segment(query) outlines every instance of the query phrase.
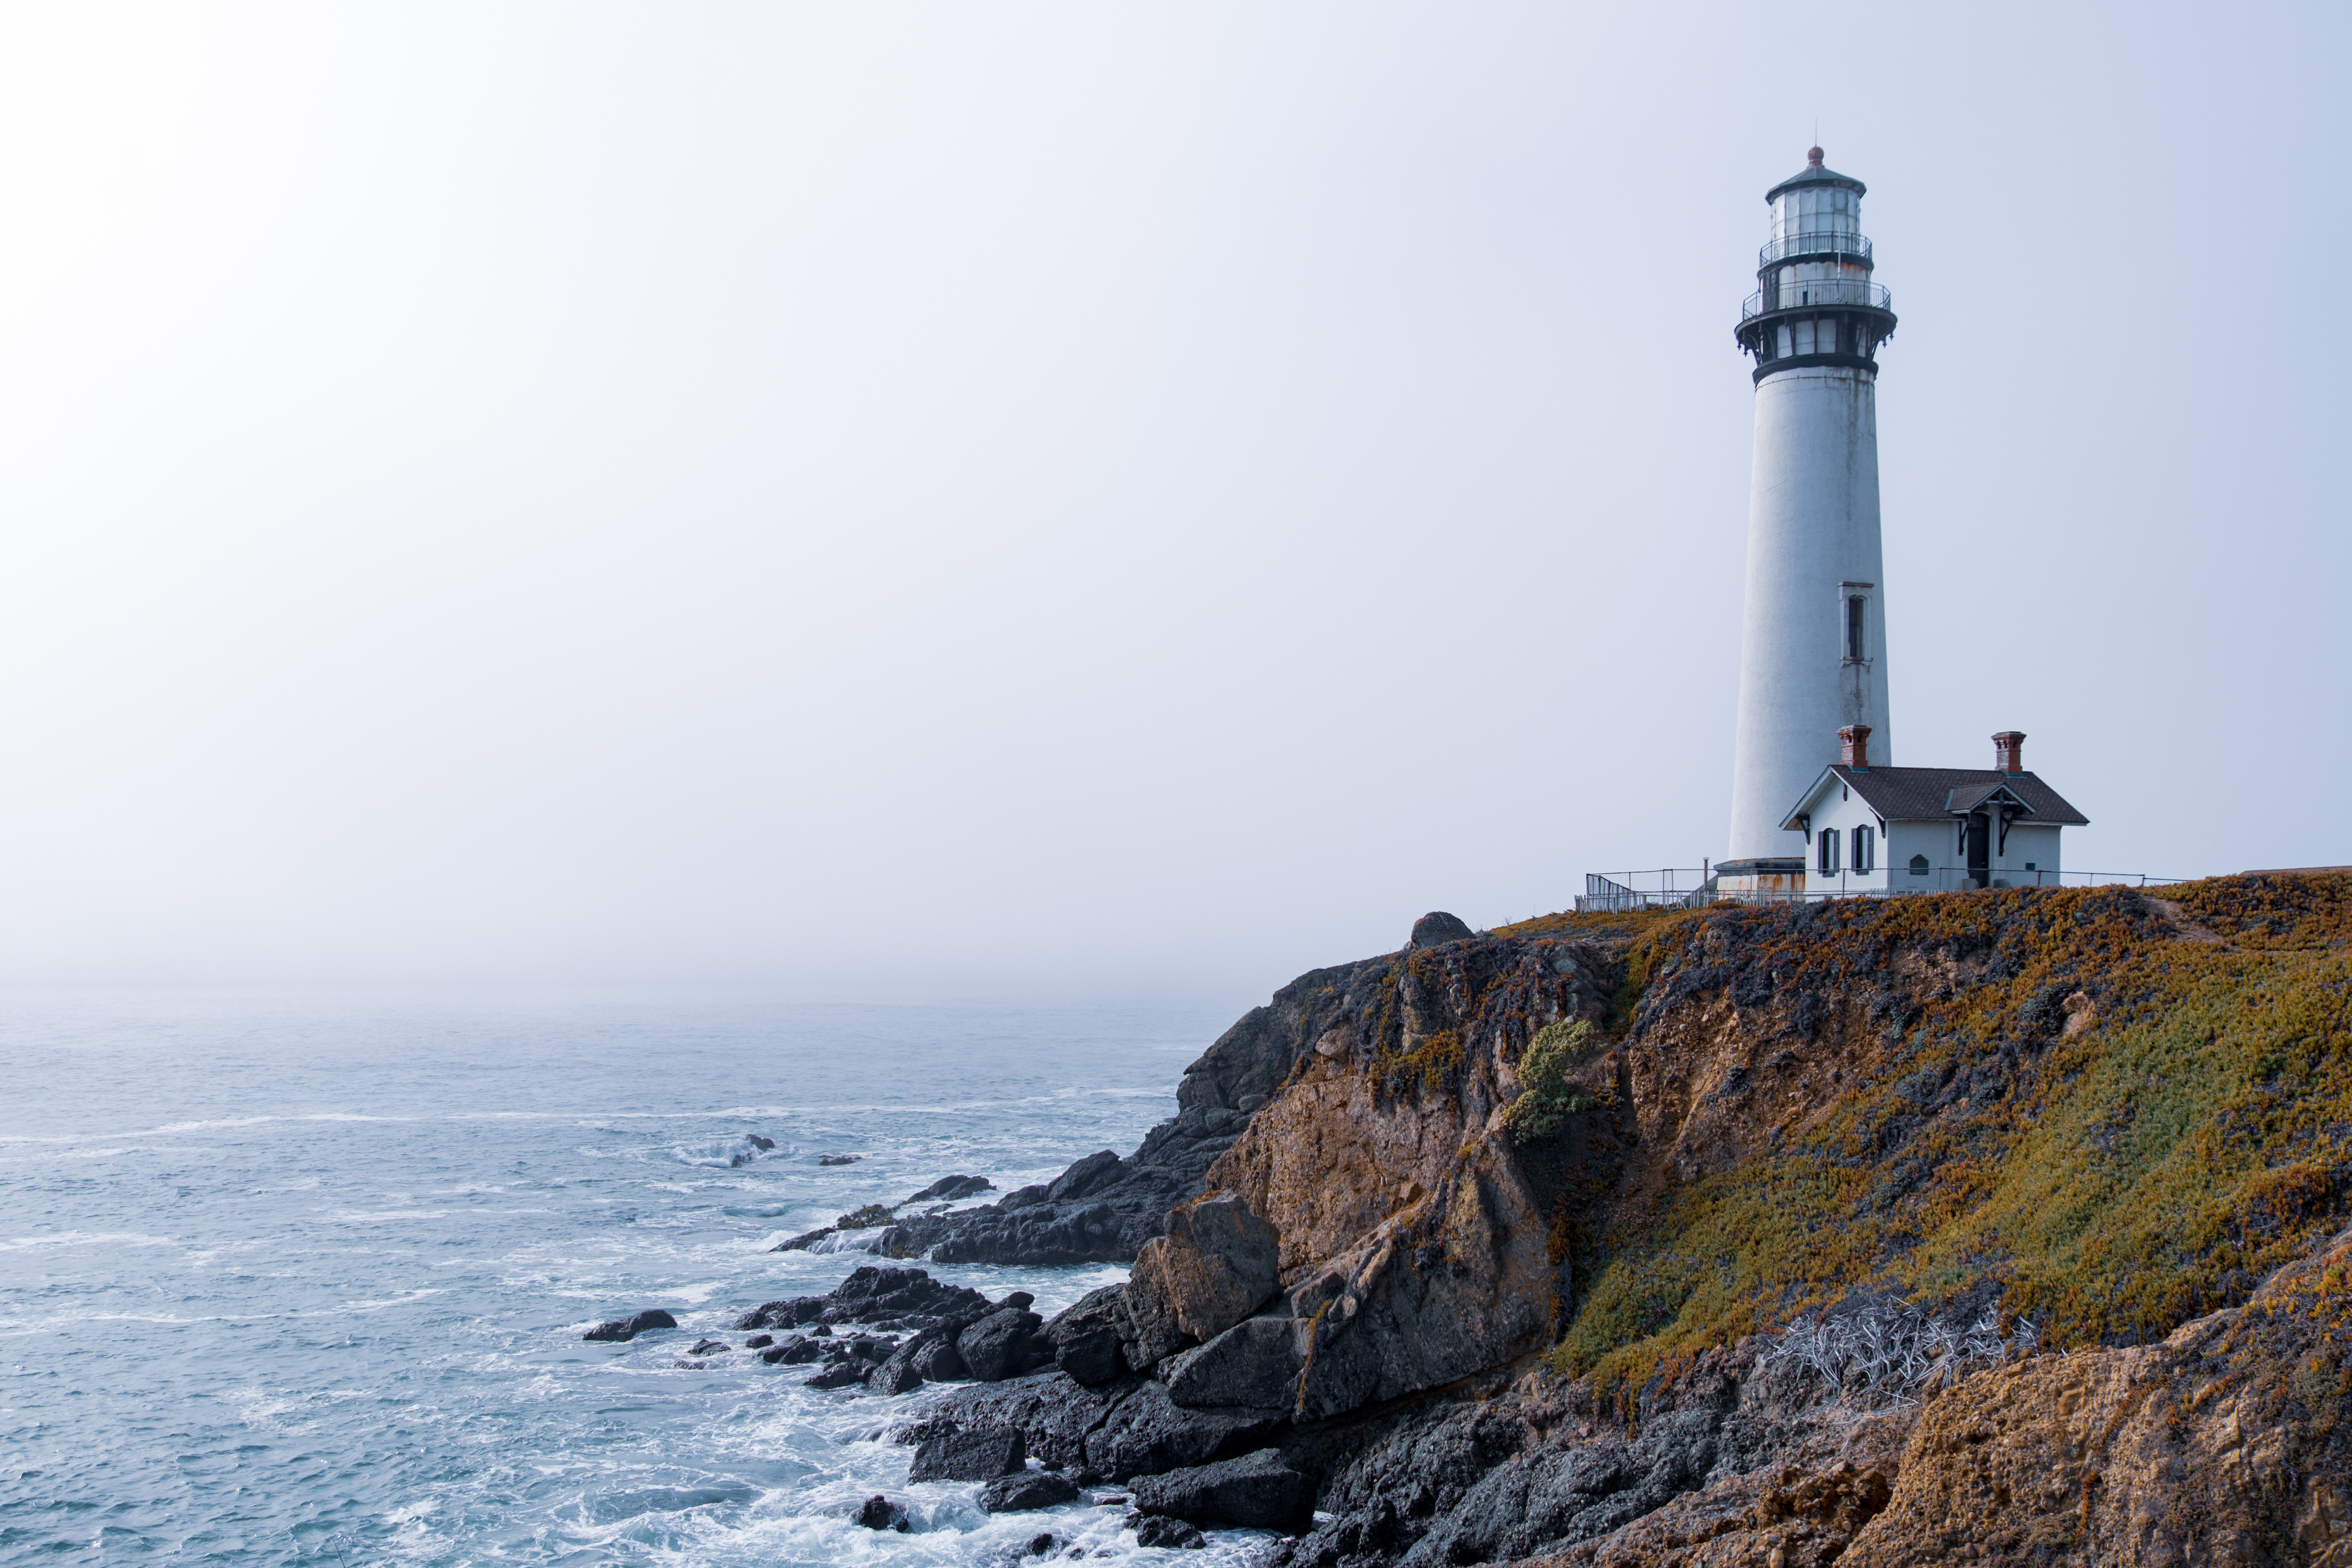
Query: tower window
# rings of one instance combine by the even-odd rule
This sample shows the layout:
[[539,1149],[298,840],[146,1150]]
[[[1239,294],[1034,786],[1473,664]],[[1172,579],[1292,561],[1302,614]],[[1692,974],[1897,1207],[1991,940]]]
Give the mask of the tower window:
[[1845,605],[1845,659],[1857,662],[1866,659],[1866,597],[1858,595],[1848,596]]
[[1839,842],[1840,835],[1837,829],[1824,829],[1818,836],[1818,869],[1825,874],[1840,869]]
[[1790,327],[1784,323],[1778,328],[1779,357],[1785,358],[1790,357],[1794,352]]

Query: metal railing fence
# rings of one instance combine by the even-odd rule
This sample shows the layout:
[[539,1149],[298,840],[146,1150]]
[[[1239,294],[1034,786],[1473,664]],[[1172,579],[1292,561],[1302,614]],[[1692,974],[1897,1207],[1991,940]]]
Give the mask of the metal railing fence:
[[1865,261],[1873,259],[1872,241],[1857,233],[1801,232],[1768,242],[1759,252],[1759,267],[1769,266],[1792,256],[1821,255],[1858,258]]
[[1891,293],[1885,287],[1857,279],[1816,279],[1792,283],[1776,291],[1776,303],[1764,304],[1762,291],[1749,295],[1742,304],[1742,321],[1776,310],[1842,306],[1868,308],[1892,310]]
[[[1987,888],[1978,888],[1975,871],[1964,866],[1937,866],[1921,874],[1898,866],[1861,875],[1873,879],[1870,884],[1855,882],[1853,872],[1840,874],[1840,887],[1722,889],[1717,876],[1692,868],[1586,875],[1586,892],[1573,900],[1576,913],[1623,912],[1656,909],[1698,909],[1721,900],[1755,905],[1798,904],[1842,899],[1880,899],[1940,892],[2119,886],[2147,888],[2177,885],[2187,879],[2138,872],[1990,870]],[[1824,875],[1813,870],[1806,875],[1809,883]],[[1681,885],[1685,878],[1693,879],[1696,885]]]

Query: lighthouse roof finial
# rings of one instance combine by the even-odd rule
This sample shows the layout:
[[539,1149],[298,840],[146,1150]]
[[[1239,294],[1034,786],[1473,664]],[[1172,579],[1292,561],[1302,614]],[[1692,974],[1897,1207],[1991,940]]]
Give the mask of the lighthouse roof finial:
[[1822,148],[1815,144],[1808,150],[1807,159],[1809,167],[1819,168],[1823,166],[1824,153]]

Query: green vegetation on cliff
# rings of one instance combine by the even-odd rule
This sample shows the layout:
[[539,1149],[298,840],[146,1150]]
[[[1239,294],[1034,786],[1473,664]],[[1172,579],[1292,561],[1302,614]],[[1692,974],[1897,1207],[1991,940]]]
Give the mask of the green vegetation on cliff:
[[[1596,1268],[1584,1274],[1554,1364],[1627,1394],[1715,1346],[1867,1289],[1929,1304],[1993,1301],[2059,1346],[2144,1342],[2203,1312],[2247,1300],[2264,1273],[2325,1240],[2352,1198],[2352,878],[2227,878],[2148,894],[2116,889],[1997,891],[1770,909],[1730,908],[1637,917],[1612,1030],[1629,1051],[1650,1050],[1673,1080],[1706,1079],[1706,1101],[1754,1146],[1626,1182],[1581,1223]],[[1574,937],[1599,923],[1552,916],[1496,935]],[[1707,1034],[1727,1001],[1738,1022]]]

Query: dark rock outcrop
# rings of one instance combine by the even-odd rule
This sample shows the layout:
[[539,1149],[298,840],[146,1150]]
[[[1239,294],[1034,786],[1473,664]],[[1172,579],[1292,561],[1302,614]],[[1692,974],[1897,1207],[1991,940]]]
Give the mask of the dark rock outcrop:
[[1186,1069],[1178,1089],[1178,1115],[1154,1128],[1136,1151],[1123,1158],[1105,1150],[1076,1163],[1055,1182],[1021,1189],[993,1204],[952,1214],[904,1217],[881,1231],[869,1247],[876,1257],[1031,1266],[1130,1261],[1146,1241],[1162,1233],[1168,1210],[1205,1192],[1207,1166],[1234,1142],[1276,1091],[1340,1006],[1349,983],[1387,961],[1374,960],[1305,973],[1234,1025]]
[[989,1481],[1024,1470],[1027,1453],[1023,1435],[1016,1426],[1000,1426],[967,1429],[950,1425],[943,1426],[921,1442],[912,1460],[908,1478],[910,1484],[930,1480]]
[[604,1342],[627,1342],[639,1333],[654,1329],[675,1329],[677,1325],[673,1315],[664,1310],[655,1309],[641,1311],[629,1318],[607,1321],[584,1332],[583,1340]]
[[1129,1515],[1122,1524],[1134,1531],[1139,1548],[1198,1550],[1206,1548],[1207,1539],[1198,1528],[1185,1521],[1163,1515],[1137,1513]]
[[1185,1346],[1208,1341],[1247,1317],[1275,1295],[1279,1284],[1280,1242],[1273,1227],[1232,1193],[1219,1192],[1172,1208],[1166,1220],[1166,1234],[1143,1244],[1124,1301],[1133,1331],[1129,1364],[1141,1371]]
[[1025,1470],[991,1482],[982,1491],[980,1500],[983,1509],[990,1513],[1022,1511],[1055,1507],[1076,1500],[1081,1494],[1077,1485],[1055,1472]]
[[1112,1382],[1129,1372],[1122,1349],[1126,1320],[1124,1303],[1126,1286],[1104,1287],[1091,1292],[1047,1323],[1043,1332],[1054,1348],[1054,1364],[1081,1384],[1097,1385]]
[[1038,1315],[1021,1308],[1004,1308],[963,1329],[956,1339],[956,1347],[971,1377],[982,1382],[995,1382],[1016,1376],[1051,1363],[1055,1348],[1039,1331],[1044,1322]]
[[1292,1467],[1280,1449],[1269,1447],[1236,1458],[1139,1479],[1132,1488],[1138,1510],[1202,1523],[1277,1530],[1289,1529],[1305,1523],[1311,1513],[1315,1488],[1309,1478]]
[[906,1532],[911,1531],[911,1520],[906,1509],[885,1496],[877,1494],[866,1500],[854,1517],[856,1523],[870,1530]]
[[844,1166],[856,1163],[860,1157],[854,1154],[834,1153],[820,1156],[817,1163],[821,1166]]
[[945,1177],[912,1195],[900,1206],[930,1201],[954,1201],[994,1189],[994,1184],[983,1177],[959,1174]]

